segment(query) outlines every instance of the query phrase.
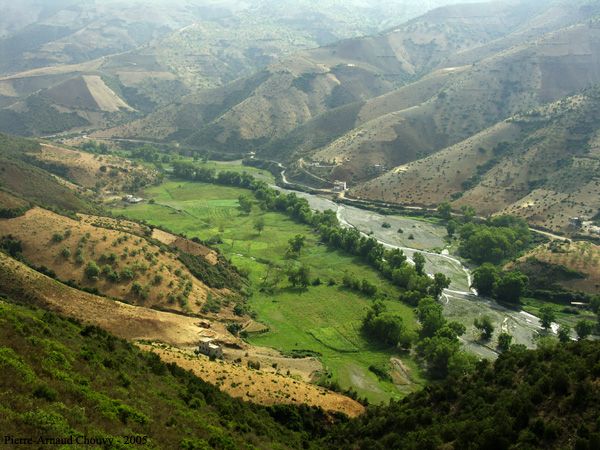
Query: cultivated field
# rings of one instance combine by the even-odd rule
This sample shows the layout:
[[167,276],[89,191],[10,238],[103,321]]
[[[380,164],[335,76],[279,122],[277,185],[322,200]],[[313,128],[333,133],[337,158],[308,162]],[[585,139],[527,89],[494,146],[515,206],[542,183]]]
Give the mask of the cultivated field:
[[[145,196],[154,199],[155,203],[115,208],[112,212],[136,219],[141,219],[191,237],[223,241],[218,246],[238,267],[249,272],[253,294],[249,303],[257,315],[257,320],[268,326],[269,332],[252,335],[249,340],[253,344],[276,348],[290,354],[315,354],[319,356],[329,374],[345,388],[353,387],[362,395],[376,402],[402,396],[413,389],[421,380],[414,363],[408,357],[403,363],[412,370],[405,385],[397,385],[381,381],[368,368],[371,364],[388,365],[393,354],[385,349],[373,347],[360,334],[360,321],[371,303],[370,299],[341,287],[341,282],[345,272],[354,278],[366,279],[378,286],[389,310],[402,315],[408,328],[415,328],[416,323],[412,309],[397,301],[397,290],[369,267],[352,258],[323,246],[309,228],[296,223],[282,214],[262,211],[255,205],[249,215],[241,214],[237,198],[241,195],[253,195],[248,191],[236,188],[189,182],[171,181],[146,190]],[[283,272],[288,264],[302,264],[310,268],[311,280],[319,278],[322,284],[302,290],[292,288]],[[306,245],[297,261],[285,258],[288,240],[298,234],[306,235]],[[259,216],[264,220],[266,226],[260,234],[252,227]],[[266,284],[274,284],[273,293],[263,288]],[[330,278],[334,284],[329,286]]]

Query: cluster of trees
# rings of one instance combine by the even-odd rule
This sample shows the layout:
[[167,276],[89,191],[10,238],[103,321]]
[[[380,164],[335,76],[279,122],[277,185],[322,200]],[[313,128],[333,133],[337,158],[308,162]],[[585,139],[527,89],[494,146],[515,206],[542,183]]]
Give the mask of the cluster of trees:
[[401,316],[386,311],[385,305],[380,301],[375,301],[364,318],[362,323],[362,327],[365,334],[380,343],[387,346],[400,347],[405,349],[409,349],[414,339],[413,334],[407,329]]
[[484,263],[473,272],[473,279],[472,286],[477,290],[479,295],[484,296],[491,297],[501,301],[515,304],[519,302],[527,287],[528,279],[525,275],[518,271],[513,271],[505,272],[496,266],[490,263]]
[[473,372],[462,378],[453,378],[430,386],[399,401],[392,401],[388,406],[369,409],[367,413],[356,420],[334,427],[333,433],[326,438],[331,448],[362,448],[383,449],[387,448],[428,449],[440,448],[473,449],[541,448],[552,449],[566,448],[585,449],[600,448],[600,422],[598,418],[598,405],[600,401],[600,388],[597,382],[600,347],[589,340],[565,345],[556,344],[532,351],[520,346],[513,346],[493,363],[483,360],[475,365]]
[[[431,279],[424,271],[424,258],[418,253],[413,256],[414,265],[410,264],[402,251],[398,249],[387,249],[374,238],[365,236],[355,229],[341,227],[333,210],[321,212],[312,211],[307,200],[298,196],[294,193],[284,194],[268,186],[266,182],[255,179],[251,174],[228,171],[216,171],[188,161],[174,161],[173,166],[175,176],[185,179],[246,188],[253,191],[261,209],[282,212],[301,223],[308,224],[318,231],[322,240],[332,248],[339,249],[356,256],[377,270],[386,278],[405,291],[400,299],[413,305],[417,304],[420,298],[427,295],[438,298],[444,289],[449,286],[450,280],[442,274],[437,274]],[[290,242],[291,255],[295,252],[294,245]]]
[[347,288],[355,291],[360,292],[369,297],[374,297],[377,293],[377,286],[365,279],[361,280],[346,273],[345,273],[342,280],[342,285]]
[[515,256],[529,244],[531,238],[529,229],[527,224],[523,219],[507,215],[489,218],[484,224],[477,224],[470,222],[464,224],[457,229],[461,242],[459,249],[461,255],[477,263],[491,263],[498,264]]
[[517,255],[521,251],[529,245],[531,238],[529,228],[525,220],[521,218],[509,215],[494,216],[481,223],[474,223],[476,212],[472,207],[466,205],[461,208],[461,217],[460,221],[453,219],[451,205],[447,202],[443,202],[438,206],[437,211],[440,217],[445,220],[448,234],[451,238],[458,234],[461,241],[459,249],[462,256],[480,264],[488,262],[498,264]]
[[443,307],[438,301],[431,297],[424,297],[419,301],[417,309],[417,317],[421,325],[420,340],[417,346],[417,353],[426,363],[431,376],[435,378],[444,378],[451,374],[455,376],[461,375],[470,369],[474,363],[474,357],[462,351],[459,339],[466,331],[465,326],[459,323],[446,320],[443,315]]

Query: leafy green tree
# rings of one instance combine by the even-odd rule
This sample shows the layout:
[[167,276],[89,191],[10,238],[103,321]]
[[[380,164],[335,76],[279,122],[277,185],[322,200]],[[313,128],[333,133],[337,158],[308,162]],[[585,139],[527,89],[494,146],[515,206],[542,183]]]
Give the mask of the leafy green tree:
[[565,325],[561,325],[558,330],[558,338],[561,343],[567,343],[571,341],[571,329],[569,326]]
[[498,281],[495,292],[498,300],[511,303],[519,303],[521,297],[528,283],[528,277],[517,271],[505,273]]
[[415,267],[415,269],[418,275],[424,275],[425,260],[424,256],[421,253],[417,252],[413,255],[413,260]]
[[261,234],[265,227],[265,221],[263,217],[261,216],[255,220],[255,221],[253,225],[254,229],[258,232],[259,236]]
[[417,353],[427,361],[429,371],[433,377],[440,378],[444,378],[447,376],[449,363],[451,359],[460,349],[460,343],[457,339],[437,334],[432,337],[426,337],[417,345]]
[[495,329],[489,316],[485,315],[481,317],[474,320],[474,325],[481,333],[481,339],[488,340],[492,337],[494,330]]
[[467,205],[463,205],[461,208],[461,212],[463,216],[463,220],[466,222],[470,222],[472,221],[476,214],[476,213],[475,209],[471,206]]
[[458,223],[454,220],[449,220],[446,225],[446,230],[449,237],[452,238],[456,232],[458,228]]
[[552,322],[556,320],[556,315],[554,309],[549,306],[543,306],[540,310],[540,320],[542,327],[546,330],[550,329]]
[[300,253],[305,244],[305,236],[299,234],[289,240],[288,243],[288,248],[287,253],[290,255],[294,256],[298,256]]
[[298,267],[291,267],[288,271],[288,279],[293,287],[299,287],[306,288],[310,283],[310,269],[306,266],[302,265]]
[[379,314],[368,314],[363,321],[363,328],[366,334],[372,337],[383,344],[391,346],[396,346],[403,341],[407,331],[401,316],[391,313],[384,312]]
[[590,336],[594,328],[594,323],[590,321],[586,320],[579,320],[575,326],[575,330],[577,334],[579,340],[583,340]]
[[449,220],[451,217],[452,210],[451,206],[449,202],[444,202],[437,206],[437,211],[440,216],[441,217],[446,220]]
[[245,214],[249,214],[251,212],[252,208],[252,201],[249,197],[244,195],[240,195],[238,198],[238,202],[240,206],[240,208]]
[[417,309],[417,317],[421,325],[421,335],[425,337],[430,337],[434,336],[436,332],[444,326],[446,322],[442,312],[443,308],[436,300],[430,297],[425,297],[419,301]]
[[486,296],[490,297],[493,295],[495,287],[499,277],[497,267],[489,263],[484,263],[473,272],[473,280],[472,287],[475,288],[480,296]]
[[86,277],[91,280],[97,279],[100,273],[100,269],[98,265],[93,261],[89,261],[84,271]]
[[441,273],[435,273],[434,276],[433,282],[429,288],[428,293],[435,299],[439,299],[444,289],[448,288],[451,282],[450,278]]
[[512,342],[513,337],[509,334],[505,332],[503,332],[499,334],[498,339],[498,349],[503,352],[508,351]]

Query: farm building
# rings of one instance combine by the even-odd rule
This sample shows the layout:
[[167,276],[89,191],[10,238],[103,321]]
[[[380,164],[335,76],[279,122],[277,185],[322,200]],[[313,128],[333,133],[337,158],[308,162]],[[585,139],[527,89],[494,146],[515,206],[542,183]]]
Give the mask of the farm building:
[[223,355],[222,347],[216,343],[212,338],[203,338],[200,342],[198,348],[198,353],[200,353],[210,357],[222,359]]

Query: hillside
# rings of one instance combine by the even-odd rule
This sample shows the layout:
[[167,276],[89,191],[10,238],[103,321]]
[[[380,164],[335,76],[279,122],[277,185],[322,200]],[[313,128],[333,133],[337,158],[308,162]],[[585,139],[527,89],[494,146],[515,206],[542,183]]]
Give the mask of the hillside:
[[[354,416],[363,412],[363,407],[352,399],[308,383],[311,371],[321,369],[318,363],[306,358],[293,359],[287,358],[276,352],[248,345],[228,332],[224,323],[218,320],[204,319],[161,311],[145,307],[131,305],[71,288],[25,266],[0,251],[0,293],[24,305],[54,312],[99,327],[121,338],[141,344],[143,348],[158,354],[166,362],[175,363],[187,370],[191,369],[202,379],[215,384],[222,390],[236,397],[261,404],[308,404]],[[193,351],[202,337],[209,337],[225,345],[226,361],[210,361],[208,357],[195,355]],[[263,370],[250,369],[248,365],[249,360],[252,364],[263,363]],[[269,387],[280,383],[283,389],[274,390]]]
[[0,192],[5,191],[23,200],[47,207],[65,211],[77,211],[92,212],[96,209],[83,194],[74,186],[44,170],[30,163],[28,155],[40,153],[42,147],[38,142],[5,135],[0,133]]
[[[57,443],[67,445],[69,437],[82,445],[86,437],[92,445],[107,448],[125,448],[133,444],[125,441],[127,435],[134,444],[148,448],[306,448],[307,439],[297,428],[300,423],[293,424],[281,418],[286,416],[286,407],[270,409],[233,399],[189,372],[173,364],[165,364],[154,354],[140,351],[129,343],[95,327],[42,310],[17,306],[6,300],[0,300],[0,366],[3,372],[0,382],[0,389],[4,391],[0,417],[0,425],[8,439],[31,438],[36,448],[46,448]],[[323,413],[305,407],[301,409],[290,407],[289,414],[306,415],[315,421],[315,426],[325,426],[328,420]]]
[[112,198],[127,193],[134,193],[143,187],[157,182],[159,178],[158,172],[114,155],[94,154],[0,133],[0,191],[6,191],[19,198],[46,208],[67,212],[97,212],[97,202],[107,197]]
[[343,179],[356,182],[369,176],[365,169],[381,163],[389,168],[420,159],[444,148],[462,141],[506,118],[520,112],[524,112],[546,103],[555,101],[600,82],[600,33],[594,23],[584,23],[553,32],[480,61],[460,73],[434,95],[422,103],[379,116],[359,126],[316,153],[312,158],[326,161],[335,160],[340,165],[334,173],[349,172]]
[[575,242],[568,241],[564,242],[554,241],[538,247],[529,252],[511,265],[516,267],[529,276],[531,284],[538,289],[551,289],[556,287],[573,291],[585,292],[593,295],[600,291],[600,246],[586,241]]
[[231,294],[228,290],[209,288],[205,283],[212,284],[210,280],[203,281],[196,278],[179,259],[177,253],[168,251],[149,241],[145,237],[103,227],[102,218],[90,218],[78,221],[38,208],[33,208],[20,217],[0,220],[0,234],[21,241],[23,258],[36,267],[43,267],[55,275],[57,279],[99,292],[108,297],[115,298],[134,304],[189,313],[200,313],[208,299],[219,302]]
[[579,216],[588,221],[600,210],[598,178],[600,164],[597,141],[600,99],[598,89],[594,88],[509,119],[424,159],[400,166],[388,173],[352,190],[354,195],[416,205],[435,205],[452,198],[455,209],[469,204],[483,215],[500,212],[514,214],[524,217],[531,223],[554,230],[572,233],[578,231],[569,228],[569,218]]
[[[251,82],[252,89],[239,89],[240,85],[247,85],[255,76],[226,87],[228,91],[237,91],[234,101],[217,104],[219,114],[214,117],[191,116],[187,121],[179,119],[187,108],[203,111],[208,108],[214,96],[185,98],[182,105],[174,105],[130,126],[110,130],[104,134],[125,137],[151,137],[157,139],[175,139],[210,150],[225,151],[235,148],[239,151],[247,151],[283,137],[311,119],[332,109],[383,94],[397,87],[418,79],[437,67],[451,55],[496,39],[523,25],[532,13],[528,5],[487,4],[451,6],[439,9],[380,34],[370,37],[351,39],[300,53],[280,61],[268,67],[257,84]],[[165,133],[156,135],[153,130],[158,123]],[[196,132],[188,131],[188,122],[200,129]]]
[[551,449],[578,448],[597,448],[600,444],[600,425],[597,420],[600,391],[598,387],[600,346],[596,343],[583,341],[564,345],[550,344],[536,351],[514,348],[499,357],[495,364],[480,363],[471,375],[432,386],[399,402],[392,402],[389,407],[373,409],[359,419],[340,426],[328,439],[331,448],[376,449],[392,448],[505,449],[522,447]]
[[145,448],[164,448],[175,443],[184,448],[289,448],[465,448],[508,448],[514,444],[535,448],[596,448],[600,442],[600,432],[597,421],[598,386],[598,344],[587,341],[562,345],[553,344],[536,351],[515,348],[504,354],[493,364],[481,363],[473,374],[439,384],[384,407],[372,407],[358,419],[334,423],[320,411],[304,407],[282,406],[266,408],[235,400],[174,364],[166,365],[150,353],[143,352],[100,329],[41,310],[31,309],[2,300],[0,306],[0,364],[5,375],[0,380],[0,386],[11,393],[2,404],[0,422],[7,436],[39,438],[40,434],[56,437],[102,437],[107,446],[115,446],[125,436],[146,436]]
[[370,4],[357,0],[340,3],[334,0],[315,2],[309,0],[284,2],[271,0],[243,3],[227,0],[159,0],[151,2],[116,0],[99,5],[92,2],[80,3],[65,0],[48,7],[38,0],[28,0],[17,5],[0,2],[5,16],[0,27],[0,120],[2,131],[24,135],[49,135],[69,130],[84,131],[117,126],[202,89],[220,86],[244,76],[248,76],[287,55],[347,38],[371,34],[423,13],[450,0],[431,0],[417,4],[403,0],[391,0]]

